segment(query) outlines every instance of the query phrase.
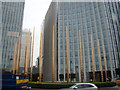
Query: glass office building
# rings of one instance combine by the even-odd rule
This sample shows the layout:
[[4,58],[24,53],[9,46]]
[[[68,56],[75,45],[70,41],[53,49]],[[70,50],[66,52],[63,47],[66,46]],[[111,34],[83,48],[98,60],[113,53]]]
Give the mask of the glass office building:
[[[120,37],[120,30],[119,32],[120,26],[120,3],[118,2],[52,2],[48,10],[48,12],[52,12],[46,14],[45,23],[44,36],[44,52],[43,74],[43,80],[46,76],[44,73],[44,71],[47,72],[46,69],[51,67],[51,64],[49,66],[48,62],[50,63],[52,62],[52,58],[46,57],[49,56],[47,52],[51,52],[52,54],[52,50],[51,44],[52,46],[52,36],[50,32],[52,32],[52,27],[50,26],[54,25],[55,27],[55,34],[54,32],[55,38],[55,49],[54,47],[55,53],[55,75],[55,80],[58,81],[66,81],[67,68],[66,57],[66,52],[68,52],[69,63],[69,80],[74,81],[82,81],[80,82],[90,81],[95,75],[95,81],[102,81],[101,78],[102,78],[101,71],[103,74],[103,78],[104,82],[107,78],[111,78],[113,81],[117,76],[115,70],[115,69],[120,67]],[[51,10],[51,6],[53,8],[54,5],[55,10]],[[66,31],[66,26],[68,29],[68,34]],[[66,45],[70,49],[66,50]],[[46,50],[45,48],[51,48],[50,50]],[[68,39],[66,39],[66,35],[68,35]],[[50,81],[51,79],[46,80],[45,78],[46,81]],[[53,15],[55,17],[50,17]],[[51,19],[55,21],[50,21]],[[68,41],[68,45],[67,44],[66,41]],[[51,71],[50,74],[51,76]]]
[[[2,39],[2,2],[0,0],[0,42]],[[2,68],[2,43],[0,43],[0,68]]]
[[0,56],[0,61],[2,61],[2,68],[9,68],[9,70],[12,66],[12,63],[14,55],[14,49],[15,43],[18,39],[18,38],[20,35],[22,31],[23,14],[24,10],[24,2],[26,1],[22,0],[1,0],[0,10],[1,12],[0,14],[2,15],[0,19],[1,20],[0,27],[2,24],[2,28],[0,30],[0,40],[1,38],[0,45],[1,48],[0,49],[2,49],[0,54],[1,58]]
[[[27,42],[29,44],[28,47],[28,54],[29,52],[28,56],[29,60],[28,58],[28,68],[30,68],[31,55],[31,51],[32,37],[31,33],[28,29],[24,29],[26,30],[22,31],[21,42],[21,48],[20,61],[20,72],[23,73],[24,71],[24,67],[26,55],[26,48]],[[28,36],[30,35],[30,40],[28,40]],[[30,73],[30,70],[29,71]]]

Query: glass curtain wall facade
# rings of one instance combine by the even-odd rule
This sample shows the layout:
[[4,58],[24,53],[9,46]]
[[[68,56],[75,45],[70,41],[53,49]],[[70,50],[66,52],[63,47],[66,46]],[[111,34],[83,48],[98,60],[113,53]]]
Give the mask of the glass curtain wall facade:
[[24,8],[24,0],[16,0],[15,2],[12,0],[13,1],[9,0],[5,0],[7,1],[3,1],[1,2],[2,18],[2,36],[0,44],[1,42],[2,44],[2,60],[1,58],[2,63],[2,67],[5,68],[9,68],[9,70],[12,66],[12,63],[14,55],[14,51],[15,43],[18,39],[19,35],[20,36],[22,29],[23,16]]
[[[111,78],[113,80],[117,77],[114,69],[120,67],[120,54],[119,56],[120,48],[120,34],[119,36],[120,30],[119,32],[120,24],[120,9],[119,11],[120,3],[118,2],[58,2],[55,8],[56,8],[57,12],[56,16],[53,18],[56,18],[55,38],[57,44],[55,44],[56,49],[55,49],[57,53],[55,57],[58,57],[54,60],[57,62],[55,67],[57,71],[56,76],[57,74],[57,79],[55,80],[62,81],[66,81],[67,68],[66,57],[67,59],[66,53],[67,51],[69,58],[69,80],[72,81],[78,81],[82,82],[89,81],[94,77],[95,81],[102,81],[102,75],[103,77],[103,81],[106,81],[107,78]],[[46,69],[43,70],[43,76],[43,77],[47,77],[44,73],[44,71],[47,72],[46,70],[51,67],[51,65],[45,63],[48,62],[52,62],[51,58],[47,59],[45,58],[48,58],[47,53],[45,48],[44,51],[44,60],[43,65],[47,64],[46,65]],[[55,23],[55,22],[50,22],[52,23],[46,24],[52,19],[48,13],[47,14],[47,20],[46,18],[45,20],[45,27],[44,32],[45,33],[49,32],[48,29],[50,28],[46,27],[48,24],[49,26]],[[46,44],[49,48],[51,44],[52,46],[52,42],[48,44],[45,42],[49,42],[48,35],[44,34],[44,40],[45,38],[44,47]],[[68,35],[68,46],[66,43],[66,35]],[[48,9],[48,12],[55,12],[55,11]],[[66,26],[68,29],[68,33],[66,33]],[[69,48],[69,50],[66,49],[67,45]],[[46,81],[50,81],[47,78]],[[50,8],[52,7],[51,5]],[[102,72],[103,74],[100,73]]]
[[[31,54],[31,49],[32,39],[31,32],[29,30],[25,29],[26,30],[22,31],[21,44],[21,48],[20,61],[20,72],[23,73],[24,71],[25,55],[26,55],[26,44],[28,43],[29,45],[28,48],[29,46],[28,50],[28,54],[29,52],[28,57],[29,57],[28,62],[28,72],[30,72],[30,68]],[[28,38],[29,34],[30,36],[30,40],[28,41],[27,42]]]
[[[120,39],[119,32],[120,19],[119,16],[120,12],[119,11],[119,3],[117,2],[104,2],[106,3],[100,2],[69,2],[60,2],[62,3],[58,3],[58,49],[58,60],[60,64],[59,67],[59,74],[63,74],[64,76],[65,77],[66,71],[66,26],[68,27],[69,43],[69,55],[70,60],[69,65],[70,63],[70,67],[69,70],[71,75],[72,73],[76,74],[75,82],[76,81],[81,81],[80,77],[84,78],[83,81],[89,81],[94,76],[92,75],[91,74],[94,68],[96,81],[100,81],[101,80],[96,79],[100,77],[100,59],[101,61],[102,69],[104,74],[104,71],[107,71],[107,79],[108,77],[112,78],[116,78],[115,69],[119,67],[120,65],[119,51],[120,47],[120,44],[119,37]],[[80,58],[82,58],[82,62],[81,64]],[[82,47],[82,48],[79,47],[83,46]],[[64,77],[64,79],[65,82],[65,78]],[[82,73],[81,71],[82,68]]]
[[[0,41],[2,40],[2,2],[0,0]],[[0,42],[0,66],[0,70],[2,67],[2,42]]]

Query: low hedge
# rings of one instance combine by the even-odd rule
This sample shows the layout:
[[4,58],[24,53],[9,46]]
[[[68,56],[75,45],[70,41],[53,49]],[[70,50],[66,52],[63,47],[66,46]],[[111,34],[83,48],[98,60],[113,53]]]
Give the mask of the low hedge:
[[98,88],[105,87],[111,87],[116,86],[116,83],[114,82],[93,82],[93,84],[95,84]]
[[[45,82],[47,83],[43,82],[29,82],[29,83],[32,88],[36,88],[47,89],[55,89],[68,88],[76,83],[74,82],[73,84],[72,82],[70,83],[65,82],[57,83],[59,82],[53,83],[47,82],[49,83]],[[99,88],[104,87],[111,87],[116,86],[116,83],[112,82],[91,82],[94,84]],[[78,83],[78,82],[77,81],[77,83]]]
[[71,86],[75,84],[76,83],[51,83],[37,82],[31,82],[29,83],[32,88],[36,88],[47,89],[55,89],[68,88]]

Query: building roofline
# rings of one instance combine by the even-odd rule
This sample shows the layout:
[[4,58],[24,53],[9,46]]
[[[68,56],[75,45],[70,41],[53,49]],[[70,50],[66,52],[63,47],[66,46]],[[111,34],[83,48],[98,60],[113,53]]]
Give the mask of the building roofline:
[[52,2],[119,2],[119,0],[52,0]]
[[25,2],[25,0],[0,0],[2,2]]

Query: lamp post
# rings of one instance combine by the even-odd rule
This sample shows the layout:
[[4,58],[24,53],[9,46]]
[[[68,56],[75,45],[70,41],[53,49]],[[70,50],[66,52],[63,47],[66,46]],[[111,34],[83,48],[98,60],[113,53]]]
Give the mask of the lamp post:
[[11,63],[13,59],[12,57],[8,60],[10,60],[9,65],[8,69],[9,68],[11,68]]
[[[10,58],[10,62],[14,59],[12,57]],[[11,63],[10,63],[11,64]]]
[[[37,59],[39,61],[37,62],[37,67],[38,67],[39,75],[38,78],[40,82],[42,82],[42,78],[43,78],[43,72],[42,71],[43,70],[43,58],[44,58],[44,56],[41,56],[41,61],[40,61],[40,58],[39,57]],[[42,62],[41,62],[42,61]]]

